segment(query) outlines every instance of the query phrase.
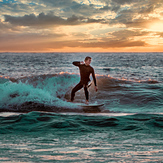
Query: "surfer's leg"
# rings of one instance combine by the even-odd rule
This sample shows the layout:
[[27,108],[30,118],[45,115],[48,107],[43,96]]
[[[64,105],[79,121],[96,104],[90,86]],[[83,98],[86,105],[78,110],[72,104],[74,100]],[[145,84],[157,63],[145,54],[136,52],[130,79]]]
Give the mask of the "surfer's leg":
[[87,102],[89,99],[89,94],[88,89],[86,84],[84,87],[84,88],[86,100]]
[[75,93],[83,87],[83,84],[79,83],[72,89],[71,96],[71,101],[73,101],[75,96]]

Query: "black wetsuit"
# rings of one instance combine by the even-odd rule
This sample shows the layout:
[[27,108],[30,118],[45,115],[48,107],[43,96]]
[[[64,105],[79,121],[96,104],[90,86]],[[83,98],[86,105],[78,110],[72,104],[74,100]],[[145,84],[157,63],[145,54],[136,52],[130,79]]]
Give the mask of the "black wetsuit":
[[71,101],[73,101],[75,96],[75,92],[76,92],[82,88],[84,87],[84,88],[86,99],[87,101],[89,98],[89,93],[87,88],[88,84],[88,83],[90,80],[90,75],[91,73],[94,81],[95,87],[96,85],[96,80],[94,70],[90,65],[86,66],[85,64],[80,64],[80,62],[76,61],[72,63],[74,64],[72,65],[78,66],[80,70],[80,82],[72,89],[71,96]]

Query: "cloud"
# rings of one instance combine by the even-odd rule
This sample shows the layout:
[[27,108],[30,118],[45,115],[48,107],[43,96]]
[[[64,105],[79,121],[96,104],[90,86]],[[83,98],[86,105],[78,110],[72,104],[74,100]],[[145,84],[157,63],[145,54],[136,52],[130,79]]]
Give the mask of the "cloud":
[[[113,38],[115,39],[105,38],[99,38],[98,42],[96,39],[87,39],[83,40],[79,39],[73,40],[67,40],[57,41],[57,37],[61,37],[59,36],[55,36],[54,38],[56,37],[55,41],[51,41],[48,39],[48,35],[46,36],[40,36],[36,34],[30,35],[17,36],[15,35],[10,35],[10,38],[3,39],[4,40],[2,44],[0,44],[0,49],[6,51],[4,50],[9,49],[15,51],[31,51],[35,50],[37,51],[41,50],[45,51],[48,49],[61,49],[67,47],[76,48],[74,47],[85,48],[97,48],[106,49],[111,48],[138,47],[147,46],[147,44],[143,41],[136,41],[125,39],[121,39]],[[1,35],[0,39],[2,39],[2,37]],[[7,45],[6,43],[7,41]]]
[[150,34],[148,33],[152,33],[151,32],[136,30],[132,30],[124,29],[126,30],[122,30],[116,31],[111,33],[111,35],[117,38],[129,38],[137,36],[144,36]]
[[163,37],[163,32],[157,32],[156,35],[160,35],[158,36]]
[[114,40],[106,42],[99,42],[83,43],[73,40],[75,41],[61,41],[63,42],[58,41],[48,42],[48,41],[40,43],[39,42],[35,42],[21,43],[15,42],[10,45],[6,44],[4,45],[0,45],[0,50],[3,51],[40,51],[46,51],[49,49],[57,50],[58,49],[62,49],[67,47],[72,48],[72,50],[73,52],[73,48],[99,48],[103,49],[116,48],[135,47],[143,47],[148,45],[145,42],[141,41],[124,41]]
[[130,4],[138,2],[138,0],[113,0],[111,1],[121,5],[126,4]]
[[26,32],[28,33],[15,33],[1,34],[0,36],[0,40],[3,40],[3,42],[10,42],[14,43],[15,41],[19,43],[28,42],[30,43],[32,41],[37,41],[35,42],[40,41],[38,42],[43,41],[43,43],[46,39],[46,41],[49,40],[54,40],[68,35],[61,33],[47,33],[49,32],[45,33],[45,32],[41,34],[36,32],[37,33],[32,32],[34,33],[31,32],[31,33]]
[[111,19],[109,20],[109,24],[113,25],[116,24],[122,24],[126,25],[126,27],[144,28],[146,28],[152,23],[158,21],[160,21],[160,18],[159,17],[149,16],[148,14],[154,11],[154,7],[148,8],[148,7],[145,9],[143,8],[139,9],[141,8],[130,9],[126,9],[119,12],[117,16],[113,19]]
[[36,9],[37,6],[35,5],[31,6],[27,4],[24,4],[20,3],[22,4],[12,3],[0,3],[0,15],[4,15],[4,13],[9,13],[11,15],[17,15],[24,14],[30,12],[34,9]]
[[98,10],[105,11],[103,12],[107,11],[111,11],[118,12],[116,11],[120,10],[120,5],[109,6],[107,5],[102,7]]
[[99,0],[102,2],[106,4],[113,4],[111,5],[116,4],[121,5],[135,3],[140,1],[138,0]]
[[[61,33],[52,33],[54,34],[48,33],[41,33],[43,34],[37,33],[30,33],[26,32],[28,33],[14,33],[4,34],[4,33],[0,35],[0,51],[38,51],[45,50],[45,51],[49,48],[49,44],[48,46],[47,43],[53,40],[56,40],[56,42],[63,37],[66,37],[66,35]],[[54,45],[56,44],[52,45],[56,48],[58,48]],[[62,42],[60,41],[59,41],[57,42]]]
[[155,8],[154,5],[150,4],[151,5],[144,6],[141,8],[140,9],[138,13],[141,14],[148,14],[153,12]]
[[[115,4],[113,5],[113,7],[116,3],[120,5],[120,11],[119,9],[115,18],[109,20],[109,24],[113,25],[114,24],[122,24],[126,25],[126,27],[145,28],[147,28],[149,25],[150,24],[155,21],[159,21],[160,19],[159,15],[154,14],[156,10],[158,14],[160,12],[163,6],[161,0],[151,0],[147,1],[129,0],[125,0],[119,1],[117,0],[111,3]],[[127,6],[124,6],[124,4],[127,4]]]
[[48,5],[55,7],[59,7],[72,6],[72,3],[75,1],[71,0],[45,0],[47,1],[43,0],[40,0],[37,2],[42,3],[48,6],[50,6]]
[[57,25],[58,24],[65,24],[65,20],[60,17],[50,14],[45,15],[44,13],[40,13],[37,17],[35,14],[26,15],[22,16],[16,16],[4,15],[5,19],[5,22],[8,22],[14,25],[25,26],[38,26],[42,25],[43,26],[55,24]]
[[4,15],[5,19],[5,22],[8,22],[14,25],[23,26],[42,26],[59,25],[77,25],[91,23],[97,23],[103,21],[103,19],[93,19],[82,17],[78,17],[74,15],[73,16],[66,19],[61,18],[63,17],[53,15],[53,13],[43,14],[45,13],[41,13],[37,16],[34,14],[27,15],[21,16],[16,16]]
[[104,39],[104,40],[97,42],[98,41],[92,42],[92,39],[90,43],[79,42],[81,41],[69,42],[63,42],[63,47],[67,46],[72,47],[76,47],[91,48],[107,48],[105,49],[110,48],[125,47],[142,46],[146,46],[147,44],[143,41],[133,41],[127,40],[129,41],[123,40],[115,40],[117,39],[113,40],[115,39],[112,40],[108,39]]
[[133,19],[132,14],[131,16],[126,14],[126,17],[125,15],[121,15],[117,17],[116,18],[109,21],[109,24],[113,24],[111,25],[118,24],[125,24],[127,28],[128,27],[141,28],[148,28],[148,26],[154,22],[160,21],[160,19],[158,18],[150,18],[146,19],[142,18],[141,17],[137,19]]
[[20,29],[16,27],[11,25],[12,24],[4,23],[0,18],[0,34],[7,34],[8,35],[10,33],[14,32],[18,32],[19,30]]

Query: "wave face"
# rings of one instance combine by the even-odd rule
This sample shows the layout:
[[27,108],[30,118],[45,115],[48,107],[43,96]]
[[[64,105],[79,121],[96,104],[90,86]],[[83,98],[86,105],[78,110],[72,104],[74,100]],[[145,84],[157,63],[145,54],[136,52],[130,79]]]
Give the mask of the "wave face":
[[[54,74],[25,77],[16,79],[12,78],[8,79],[0,78],[0,89],[2,93],[0,95],[0,107],[1,111],[9,110],[14,111],[44,111],[53,111],[57,112],[62,111],[75,111],[74,109],[79,112],[81,111],[79,107],[66,101],[70,99],[71,90],[79,81],[79,75],[75,74],[65,73],[60,74]],[[105,75],[98,76],[97,74],[97,82],[99,86],[99,92],[95,92],[92,85],[89,90],[90,94],[90,101],[94,101],[103,103],[106,105],[102,108],[107,111],[126,112],[134,112],[138,113],[143,112],[161,112],[162,110],[163,99],[162,98],[162,84],[154,81],[150,81],[136,82],[113,78]],[[84,102],[85,98],[83,88],[75,95],[76,102]]]
[[75,75],[71,75],[66,74],[62,75],[43,75],[39,76],[25,77],[21,79],[10,79],[6,80],[2,79],[1,80],[0,88],[2,92],[0,96],[0,108],[5,110],[6,109],[14,111],[31,111],[36,109],[46,111],[46,108],[51,107],[51,111],[56,108],[69,107],[73,107],[74,105],[65,101],[65,96],[67,92],[70,88],[79,78],[79,77]]

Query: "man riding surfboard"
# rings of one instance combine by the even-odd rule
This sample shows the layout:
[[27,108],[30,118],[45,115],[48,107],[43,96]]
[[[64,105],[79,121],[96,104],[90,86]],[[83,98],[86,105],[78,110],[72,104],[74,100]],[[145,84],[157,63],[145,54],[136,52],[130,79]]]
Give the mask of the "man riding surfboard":
[[80,73],[80,82],[72,89],[71,94],[71,102],[73,102],[74,101],[75,93],[79,90],[84,87],[85,94],[86,100],[86,104],[90,103],[89,102],[89,96],[88,87],[88,83],[90,80],[90,74],[92,74],[93,79],[95,87],[95,89],[96,93],[98,89],[97,87],[95,75],[93,67],[90,66],[91,61],[91,57],[87,56],[85,59],[85,62],[81,61],[82,62],[78,61],[74,61],[73,64],[74,65],[79,67]]

